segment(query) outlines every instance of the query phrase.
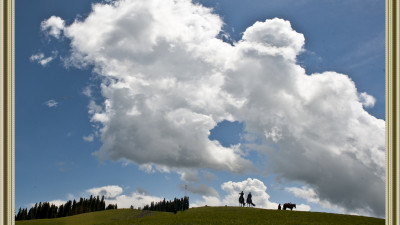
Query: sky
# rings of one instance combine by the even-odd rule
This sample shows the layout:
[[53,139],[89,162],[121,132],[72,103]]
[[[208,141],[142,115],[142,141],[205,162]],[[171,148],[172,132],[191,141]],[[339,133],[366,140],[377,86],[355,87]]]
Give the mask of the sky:
[[50,202],[58,205],[70,200],[104,194],[107,204],[118,204],[118,208],[142,207],[152,201],[190,196],[190,206],[238,206],[239,192],[252,193],[255,207],[273,209],[286,202],[297,203],[296,210],[354,214],[384,218],[385,211],[385,0],[314,1],[310,0],[255,0],[246,2],[235,0],[126,0],[104,1],[16,0],[15,85],[16,89],[15,160],[16,165],[15,198],[16,208],[28,208],[38,202]]

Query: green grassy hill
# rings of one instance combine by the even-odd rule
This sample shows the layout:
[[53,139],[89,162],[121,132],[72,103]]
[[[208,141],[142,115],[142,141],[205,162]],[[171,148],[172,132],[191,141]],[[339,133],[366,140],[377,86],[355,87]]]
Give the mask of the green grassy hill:
[[87,213],[74,216],[54,219],[45,219],[28,221],[17,221],[15,225],[23,225],[27,224],[38,225],[88,225],[113,224],[117,225],[146,224],[158,224],[162,225],[173,224],[213,224],[217,225],[230,224],[234,225],[239,224],[265,224],[288,225],[305,225],[322,224],[327,225],[331,224],[368,225],[374,225],[385,224],[385,220],[376,218],[316,212],[287,211],[269,210],[253,208],[233,207],[201,207],[199,208],[193,208],[183,212],[178,212],[177,214],[162,212],[139,211],[139,210],[128,209],[108,210],[99,212]]

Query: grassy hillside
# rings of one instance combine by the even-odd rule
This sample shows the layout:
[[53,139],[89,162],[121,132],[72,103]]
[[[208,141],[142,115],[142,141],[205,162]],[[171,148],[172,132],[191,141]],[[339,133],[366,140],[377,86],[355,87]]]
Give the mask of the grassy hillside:
[[263,209],[234,207],[202,207],[198,208],[193,208],[183,212],[179,212],[176,214],[160,212],[144,212],[136,210],[128,209],[109,210],[105,211],[82,214],[70,217],[51,219],[46,219],[27,221],[17,221],[15,225],[23,225],[27,224],[38,225],[88,225],[113,224],[117,225],[140,224],[158,224],[162,225],[171,224],[214,224],[218,225],[227,224],[268,224],[291,225],[305,225],[322,224],[327,225],[331,224],[368,225],[374,225],[385,224],[385,220],[376,218],[324,213],[312,212],[290,211],[267,210]]

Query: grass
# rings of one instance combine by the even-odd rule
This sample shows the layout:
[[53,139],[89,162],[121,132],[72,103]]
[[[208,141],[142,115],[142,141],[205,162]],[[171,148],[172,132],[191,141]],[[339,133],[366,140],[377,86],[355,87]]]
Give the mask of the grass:
[[235,225],[244,224],[268,224],[291,225],[313,225],[320,224],[329,225],[333,224],[354,225],[360,224],[365,225],[374,225],[385,224],[385,220],[376,218],[369,217],[313,212],[289,211],[268,210],[254,208],[232,207],[200,207],[198,208],[192,208],[186,211],[175,214],[163,212],[144,212],[136,210],[128,209],[109,210],[91,213],[87,213],[69,217],[53,219],[45,219],[28,221],[16,221],[16,225],[23,225],[27,224],[38,225],[76,225],[80,224],[87,225],[122,225],[141,224],[168,225],[183,224],[187,225],[210,224],[216,224],[220,225],[229,224]]

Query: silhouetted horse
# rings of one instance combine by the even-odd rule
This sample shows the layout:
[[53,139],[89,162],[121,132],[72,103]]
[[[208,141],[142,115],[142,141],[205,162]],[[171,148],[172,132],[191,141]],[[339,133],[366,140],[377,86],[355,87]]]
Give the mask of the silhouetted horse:
[[295,208],[296,208],[296,204],[289,203],[285,203],[283,206],[283,210],[287,210],[285,209],[290,208],[292,211],[294,207]]
[[244,196],[243,190],[240,194],[239,192],[240,195],[239,200],[239,206],[243,206],[244,208],[245,204],[244,199],[243,194]]
[[252,196],[250,192],[247,198],[246,202],[249,208],[251,205],[254,206],[256,205],[252,203]]

